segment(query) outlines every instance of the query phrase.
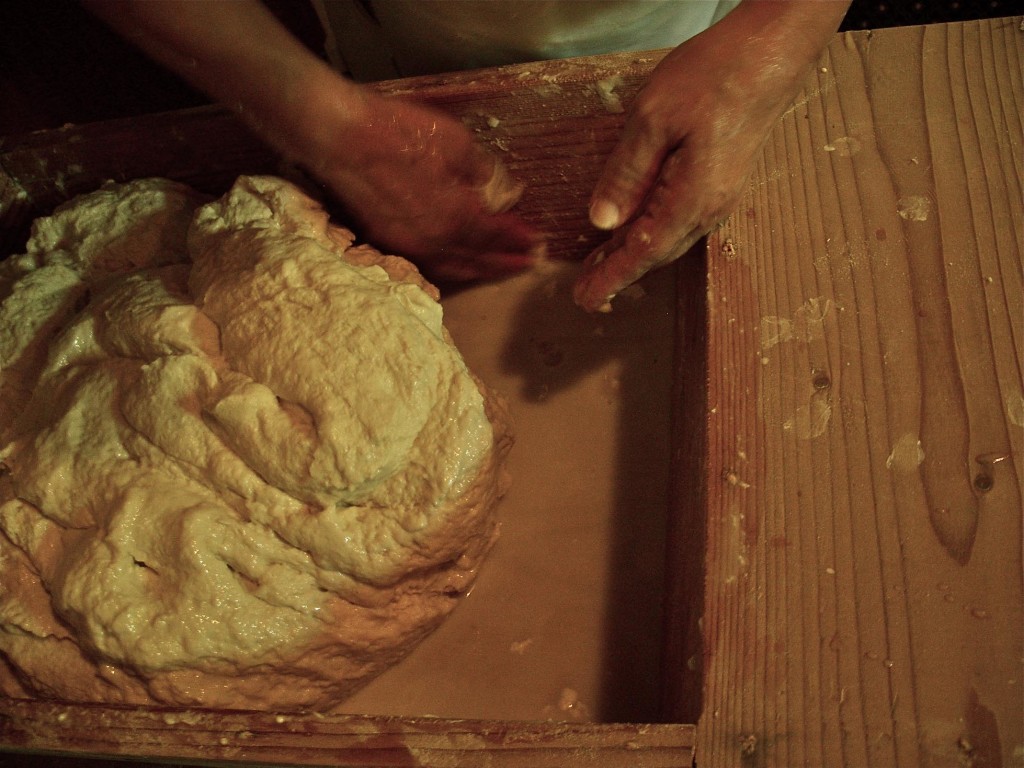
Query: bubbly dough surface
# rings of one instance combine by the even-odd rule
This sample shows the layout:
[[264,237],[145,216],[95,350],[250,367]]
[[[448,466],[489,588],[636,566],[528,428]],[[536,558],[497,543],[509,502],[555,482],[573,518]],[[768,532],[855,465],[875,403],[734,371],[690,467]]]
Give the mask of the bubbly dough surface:
[[503,405],[469,372],[444,328],[436,292],[406,261],[360,246],[297,186],[272,177],[241,177],[227,195],[209,202],[187,187],[157,178],[108,186],[37,221],[25,253],[0,265],[0,532],[0,693],[82,700],[258,708],[329,707],[403,656],[441,621],[468,587],[495,534],[491,510],[505,488],[502,463],[510,442]]

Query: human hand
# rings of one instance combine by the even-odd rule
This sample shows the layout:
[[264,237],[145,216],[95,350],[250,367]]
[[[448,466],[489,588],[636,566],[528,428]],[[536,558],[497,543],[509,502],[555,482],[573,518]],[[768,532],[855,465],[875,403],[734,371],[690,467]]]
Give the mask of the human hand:
[[632,105],[621,140],[610,156],[592,196],[590,215],[595,226],[615,231],[610,241],[589,256],[574,288],[574,301],[588,311],[604,309],[615,294],[647,273],[678,258],[732,211],[740,199],[760,149],[771,127],[798,91],[805,74],[840,21],[848,2],[745,2],[717,24],[673,50],[658,65]]
[[[356,99],[345,95],[344,119],[322,124],[338,128],[333,134],[320,137],[310,146],[319,147],[315,157],[298,158],[342,201],[361,226],[369,240],[415,261],[430,278],[452,280],[494,278],[527,268],[544,248],[542,234],[508,211],[522,192],[497,159],[485,151],[460,122],[438,111],[401,99],[382,96],[362,87]],[[325,91],[320,97],[327,103],[337,96]]]
[[282,154],[317,176],[347,206],[373,244],[414,260],[433,279],[471,279],[496,277],[527,267],[544,247],[541,234],[507,211],[520,194],[501,165],[474,142],[472,135],[459,121],[424,106],[386,97],[342,77],[302,46],[258,0],[239,0],[229,3],[199,3],[186,0],[83,0],[89,9],[160,62],[232,109],[258,134]]

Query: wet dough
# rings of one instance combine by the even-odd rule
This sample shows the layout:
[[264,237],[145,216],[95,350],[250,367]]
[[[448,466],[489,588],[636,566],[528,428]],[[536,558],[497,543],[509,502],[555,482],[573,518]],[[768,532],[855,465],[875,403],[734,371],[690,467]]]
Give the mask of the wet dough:
[[255,708],[328,708],[406,654],[454,608],[495,537],[492,510],[506,483],[502,465],[510,443],[505,407],[468,370],[444,328],[437,293],[408,262],[353,243],[352,233],[331,224],[321,206],[290,183],[271,177],[241,177],[226,196],[210,202],[182,184],[152,179],[105,187],[36,222],[26,253],[0,265],[0,531],[0,693],[76,700]]

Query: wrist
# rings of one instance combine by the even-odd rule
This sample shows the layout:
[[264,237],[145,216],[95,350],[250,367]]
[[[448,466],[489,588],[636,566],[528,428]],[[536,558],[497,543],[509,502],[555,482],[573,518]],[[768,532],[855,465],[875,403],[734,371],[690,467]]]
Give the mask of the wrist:
[[368,102],[375,96],[365,87],[354,83],[318,60],[296,84],[295,96],[289,106],[296,129],[295,141],[303,155],[328,161],[339,149],[349,143],[359,129],[369,123],[369,113]]
[[819,58],[838,26],[849,4],[846,0],[743,0],[736,8],[702,34],[676,49],[683,58],[704,58],[716,61],[716,65],[706,75],[715,87],[707,89],[714,99],[740,98],[749,107],[759,103],[769,111],[795,96],[811,68]]
[[735,26],[737,33],[746,37],[749,42],[768,45],[771,49],[785,52],[787,56],[801,62],[811,62],[820,54],[840,25],[850,4],[850,0],[743,0],[740,4],[719,23],[728,23]]

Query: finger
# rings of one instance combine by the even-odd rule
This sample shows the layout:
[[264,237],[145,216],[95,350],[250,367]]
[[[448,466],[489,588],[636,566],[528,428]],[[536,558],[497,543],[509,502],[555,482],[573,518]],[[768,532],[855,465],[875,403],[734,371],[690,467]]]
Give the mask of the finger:
[[629,228],[619,228],[613,232],[610,238],[604,243],[591,251],[581,264],[585,271],[603,261],[611,254],[619,250],[624,246],[627,233],[629,232]]
[[586,311],[609,311],[611,301],[618,293],[650,272],[673,261],[688,250],[703,235],[696,227],[682,237],[671,249],[647,250],[637,245],[637,236],[628,236],[623,246],[584,271],[577,279],[573,292],[574,302]]
[[702,236],[697,201],[689,175],[691,171],[688,152],[682,147],[665,161],[656,187],[649,196],[642,214],[626,229],[613,250],[608,251],[605,259],[594,258],[579,277],[574,288],[574,301],[583,308],[590,311],[604,308],[617,293],[653,269],[670,262],[690,248]]
[[589,212],[590,221],[597,228],[607,230],[615,229],[631,218],[640,208],[649,191],[656,182],[660,167],[670,148],[640,116],[634,114],[627,122],[620,140],[609,156],[591,197]]
[[444,279],[451,280],[490,279],[515,273],[533,266],[546,252],[546,241],[544,235],[513,214],[483,215],[463,223],[462,228],[421,259],[426,270]]
[[503,164],[496,158],[489,156],[492,167],[490,175],[487,181],[479,187],[482,203],[485,210],[491,213],[498,213],[506,211],[513,207],[518,201],[524,189],[523,185],[516,183]]
[[640,278],[651,267],[651,263],[639,240],[638,228],[646,224],[645,219],[640,219],[623,231],[622,237],[618,238],[621,244],[615,247],[613,242],[606,245],[609,250],[599,248],[586,260],[584,269],[577,279],[573,291],[574,303],[588,311],[610,311],[610,301],[622,288]]
[[456,258],[448,256],[423,264],[423,272],[429,279],[454,282],[464,282],[496,279],[516,274],[532,267],[543,254],[543,245],[534,253],[497,253],[475,254],[471,257]]
[[463,217],[445,245],[471,254],[492,253],[518,253],[527,254],[535,252],[546,240],[545,235],[517,215],[510,213],[482,214]]
[[442,154],[445,159],[444,171],[454,185],[466,185],[477,193],[483,209],[492,214],[507,211],[517,203],[525,187],[513,178],[501,160],[476,141],[460,123],[457,134],[446,133],[447,138],[438,138],[439,143],[445,145]]

